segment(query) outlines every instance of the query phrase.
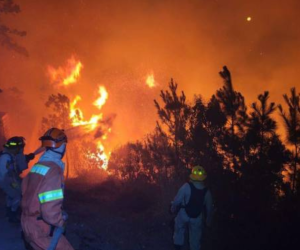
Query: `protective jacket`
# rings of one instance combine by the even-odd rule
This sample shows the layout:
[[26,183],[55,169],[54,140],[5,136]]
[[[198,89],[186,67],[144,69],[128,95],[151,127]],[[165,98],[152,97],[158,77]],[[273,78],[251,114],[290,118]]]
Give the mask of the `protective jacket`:
[[[211,224],[213,208],[211,192],[209,190],[202,192],[206,189],[205,185],[201,182],[192,181],[191,183],[194,187],[200,191],[198,195],[202,195],[204,192],[203,211],[201,211],[198,216],[194,218],[189,216],[185,208],[190,201],[192,192],[191,186],[189,183],[185,183],[179,190],[172,204],[172,210],[176,211],[179,206],[180,209],[175,219],[175,225],[173,239],[175,245],[182,246],[184,243],[184,238],[186,226],[188,226],[189,232],[189,241],[191,250],[200,250],[201,244],[200,246],[201,240],[202,230],[204,222],[204,217],[203,213],[205,210],[206,216],[206,223],[209,227]],[[199,199],[202,199],[203,197],[199,196]]]
[[[22,203],[22,215],[21,222],[25,238],[30,245],[36,250],[46,250],[49,246],[52,239],[50,232],[53,227],[64,227],[64,221],[62,211],[62,207],[64,195],[63,186],[63,172],[62,168],[52,161],[46,162],[41,161],[34,165],[28,175],[24,179],[22,186],[22,192],[23,196]],[[56,249],[59,250],[72,250],[73,248],[63,235],[60,239]]]
[[6,206],[14,212],[18,210],[21,199],[21,179],[19,176],[24,170],[28,168],[28,163],[27,163],[25,155],[22,153],[15,155],[15,156],[11,154],[5,149],[0,155],[0,188],[5,192],[6,196]]

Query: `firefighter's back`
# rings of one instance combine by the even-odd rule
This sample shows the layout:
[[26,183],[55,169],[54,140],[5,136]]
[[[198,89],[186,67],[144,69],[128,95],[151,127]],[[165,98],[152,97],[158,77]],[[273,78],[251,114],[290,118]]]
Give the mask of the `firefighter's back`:
[[[52,239],[50,232],[57,227],[63,227],[64,223],[61,209],[63,201],[63,192],[62,188],[63,180],[63,173],[60,167],[53,162],[40,162],[33,166],[30,172],[25,178],[22,185],[23,200],[22,201],[22,216],[21,221],[25,239],[33,248],[39,250],[48,249],[49,246]],[[62,236],[56,249],[59,250],[73,250],[72,246],[69,243],[64,236]]]

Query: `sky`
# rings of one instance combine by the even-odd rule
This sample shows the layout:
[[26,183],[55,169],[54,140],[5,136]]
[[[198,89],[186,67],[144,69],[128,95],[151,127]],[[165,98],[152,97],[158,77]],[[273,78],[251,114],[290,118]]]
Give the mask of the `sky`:
[[[111,136],[111,147],[141,138],[154,129],[157,116],[153,101],[159,98],[160,90],[167,89],[170,78],[174,78],[180,91],[183,89],[191,103],[195,94],[200,95],[207,101],[223,83],[218,73],[225,64],[231,71],[235,90],[239,91],[245,96],[247,105],[254,102],[259,94],[266,90],[270,91],[270,102],[283,103],[282,94],[289,93],[291,86],[300,89],[298,73],[300,62],[300,1],[296,0],[222,0],[71,0],[20,0],[15,2],[21,6],[21,12],[13,15],[1,14],[0,21],[10,27],[27,31],[27,36],[15,40],[27,49],[29,58],[0,46],[0,88],[4,90],[1,97],[0,110],[9,113],[9,135],[24,135],[33,149],[37,145],[41,120],[46,113],[45,103],[49,95],[59,92],[66,94],[72,99],[78,94],[82,96],[80,106],[87,118],[98,111],[92,104],[97,97],[98,85],[104,85],[108,92],[108,99],[102,110],[104,117],[115,116]],[[77,83],[67,88],[57,89],[51,85],[47,72],[48,66],[61,67],[74,55],[83,65],[80,78]],[[149,73],[153,73],[158,86],[150,88],[145,84],[146,78]],[[251,21],[246,20],[251,16]]]

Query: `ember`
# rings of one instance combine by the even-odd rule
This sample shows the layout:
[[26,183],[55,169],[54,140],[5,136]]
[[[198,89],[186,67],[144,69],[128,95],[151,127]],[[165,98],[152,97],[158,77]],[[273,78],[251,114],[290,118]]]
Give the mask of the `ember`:
[[146,79],[146,84],[151,88],[155,87],[157,85],[154,78],[154,74],[152,73],[153,74],[149,74]]

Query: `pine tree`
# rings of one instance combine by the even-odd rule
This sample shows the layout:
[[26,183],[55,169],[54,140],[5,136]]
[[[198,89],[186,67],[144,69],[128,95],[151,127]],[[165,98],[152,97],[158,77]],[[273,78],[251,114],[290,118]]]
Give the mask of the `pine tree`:
[[252,105],[252,111],[246,126],[248,129],[246,138],[246,142],[252,142],[252,145],[257,149],[260,156],[264,153],[264,147],[267,142],[268,138],[274,135],[277,127],[275,120],[271,116],[276,109],[275,103],[273,102],[269,104],[268,103],[269,96],[269,92],[265,90],[264,94],[260,94],[258,97],[259,103],[258,105],[255,101]]
[[238,172],[237,166],[241,166],[244,158],[242,149],[241,138],[244,133],[244,125],[247,119],[247,107],[246,107],[243,95],[241,93],[234,90],[230,71],[224,66],[222,71],[219,73],[224,81],[224,86],[216,92],[216,97],[220,104],[221,108],[227,119],[226,126],[225,125],[226,130],[222,137],[222,141],[220,141],[220,145],[227,155],[226,165]]
[[154,101],[158,114],[160,121],[161,122],[157,122],[157,127],[161,134],[163,136],[167,137],[170,144],[174,149],[176,157],[175,170],[179,177],[181,174],[185,172],[183,165],[185,166],[189,165],[184,156],[183,151],[184,151],[188,136],[189,119],[191,111],[189,105],[186,104],[186,97],[183,90],[179,96],[177,93],[177,89],[178,85],[171,79],[169,86],[169,91],[161,91],[160,96],[163,102],[163,108],[155,99]]
[[292,191],[294,194],[296,190],[297,180],[297,167],[299,159],[300,137],[300,94],[297,95],[296,90],[297,89],[293,88],[291,90],[291,95],[290,97],[286,94],[283,95],[285,101],[288,106],[288,114],[284,111],[281,105],[279,105],[279,107],[280,113],[284,121],[287,135],[287,142],[294,147],[293,155],[293,163],[292,186]]

